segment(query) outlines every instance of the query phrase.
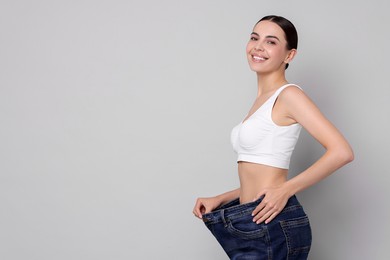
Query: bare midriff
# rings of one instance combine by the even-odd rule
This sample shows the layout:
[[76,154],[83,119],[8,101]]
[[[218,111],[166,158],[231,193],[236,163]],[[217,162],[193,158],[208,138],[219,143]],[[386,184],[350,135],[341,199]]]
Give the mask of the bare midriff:
[[269,166],[260,164],[245,162],[242,161],[238,163],[238,170],[240,182],[240,204],[252,202],[264,188],[274,187],[282,184],[287,181],[288,170]]

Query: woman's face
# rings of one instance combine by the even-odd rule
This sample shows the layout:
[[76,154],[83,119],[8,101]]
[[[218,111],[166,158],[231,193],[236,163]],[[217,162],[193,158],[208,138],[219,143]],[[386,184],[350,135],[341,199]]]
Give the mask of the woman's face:
[[252,70],[259,73],[267,73],[281,70],[284,72],[286,63],[288,63],[294,56],[296,51],[295,49],[289,50],[287,48],[287,43],[284,31],[276,23],[269,21],[260,21],[254,28],[246,48],[248,62],[251,69]]

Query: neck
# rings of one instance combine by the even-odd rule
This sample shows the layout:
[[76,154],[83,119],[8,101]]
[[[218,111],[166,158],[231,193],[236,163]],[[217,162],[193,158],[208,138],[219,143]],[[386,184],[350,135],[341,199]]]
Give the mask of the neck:
[[262,74],[258,73],[257,76],[258,92],[257,96],[259,97],[262,93],[266,93],[274,90],[282,86],[283,85],[288,83],[283,72],[281,75],[280,73],[276,74]]

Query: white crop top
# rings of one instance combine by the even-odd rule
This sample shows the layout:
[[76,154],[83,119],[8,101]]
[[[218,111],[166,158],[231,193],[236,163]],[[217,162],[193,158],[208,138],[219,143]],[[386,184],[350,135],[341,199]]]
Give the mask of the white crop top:
[[292,84],[286,84],[275,91],[275,93],[259,108],[248,118],[243,122],[234,127],[231,133],[231,140],[234,150],[238,155],[237,162],[242,161],[256,163],[285,169],[289,169],[290,159],[296,144],[302,127],[297,123],[287,126],[280,126],[274,123],[272,119],[272,110],[276,100],[280,93],[288,86],[294,86],[300,88],[299,86]]

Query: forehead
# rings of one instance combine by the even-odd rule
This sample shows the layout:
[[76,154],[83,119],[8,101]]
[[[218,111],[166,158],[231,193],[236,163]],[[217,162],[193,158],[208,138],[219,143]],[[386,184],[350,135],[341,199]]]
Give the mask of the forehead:
[[255,32],[261,36],[259,37],[271,36],[275,36],[279,38],[281,40],[285,40],[285,34],[283,30],[280,26],[273,22],[265,20],[260,22],[253,28],[253,32]]

